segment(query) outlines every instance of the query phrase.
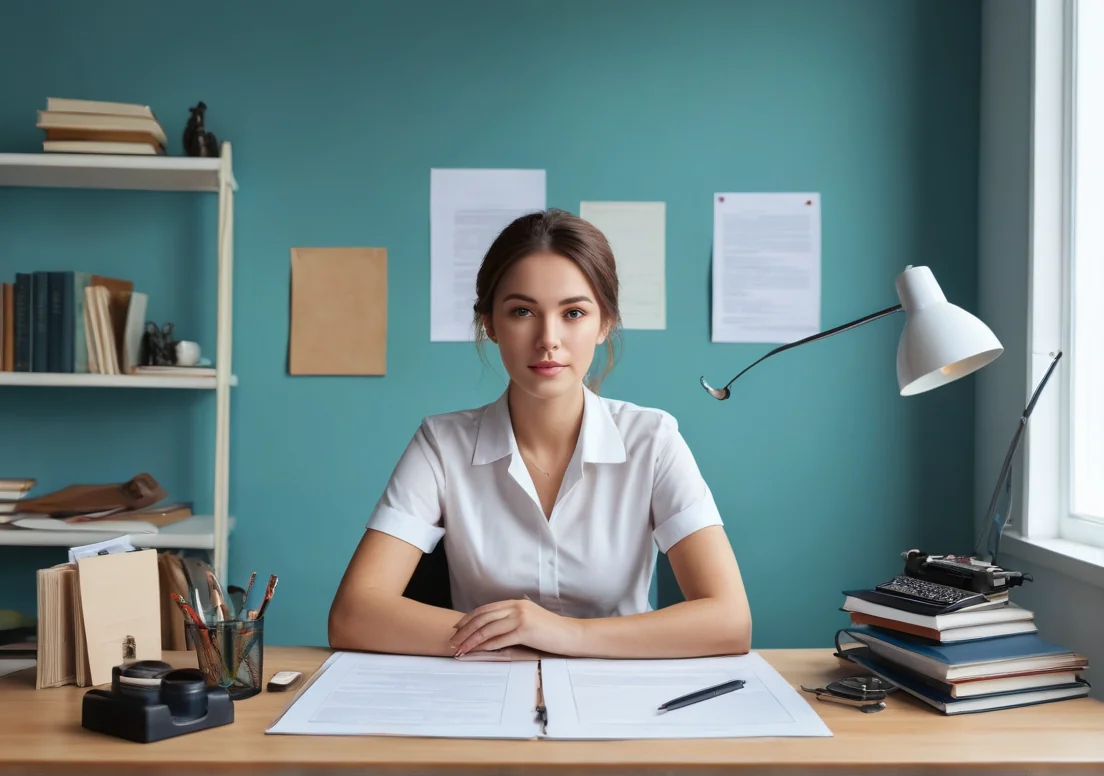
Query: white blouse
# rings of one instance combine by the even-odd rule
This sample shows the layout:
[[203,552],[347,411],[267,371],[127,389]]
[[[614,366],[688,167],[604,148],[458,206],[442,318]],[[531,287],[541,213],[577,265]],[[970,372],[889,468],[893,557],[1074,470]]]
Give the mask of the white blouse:
[[711,493],[673,417],[664,411],[600,397],[587,388],[580,436],[549,518],[545,517],[536,489],[517,448],[505,391],[498,400],[481,408],[425,417],[402,455],[366,526],[396,537],[429,553],[444,537],[454,609],[465,613],[488,603],[527,596],[549,610],[569,617],[604,617],[649,611],[649,587],[658,551],[666,552],[684,537],[704,527],[723,523]]

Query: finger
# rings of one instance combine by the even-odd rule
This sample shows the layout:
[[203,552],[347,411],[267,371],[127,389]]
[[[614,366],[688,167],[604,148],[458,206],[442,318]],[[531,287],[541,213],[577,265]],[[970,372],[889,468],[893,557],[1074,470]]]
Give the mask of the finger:
[[462,628],[457,631],[449,640],[450,646],[457,646],[471,636],[471,634],[490,623],[508,617],[510,613],[508,610],[497,610],[482,614],[473,619]]
[[474,632],[458,647],[456,655],[460,656],[475,648],[486,649],[485,642],[511,633],[516,640],[516,629],[510,618],[504,617],[488,624]]
[[[506,634],[488,639],[479,646],[479,650],[491,652],[504,649],[521,644],[520,643],[516,629]],[[519,659],[518,657],[511,655],[505,655],[511,659]]]
[[494,611],[503,608],[508,607],[514,602],[510,601],[501,601],[481,606],[466,614],[453,626],[456,629],[461,628],[475,617],[490,611]]

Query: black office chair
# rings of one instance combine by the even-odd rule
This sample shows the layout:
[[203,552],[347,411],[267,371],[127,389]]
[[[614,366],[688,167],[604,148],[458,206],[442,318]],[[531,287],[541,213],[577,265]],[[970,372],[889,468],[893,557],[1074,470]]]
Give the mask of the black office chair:
[[433,551],[422,556],[404,592],[404,596],[429,605],[452,609],[448,564],[443,542],[439,542]]

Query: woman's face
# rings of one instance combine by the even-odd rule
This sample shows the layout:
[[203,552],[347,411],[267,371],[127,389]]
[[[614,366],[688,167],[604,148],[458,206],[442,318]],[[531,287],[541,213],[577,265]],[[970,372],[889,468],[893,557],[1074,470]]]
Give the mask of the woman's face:
[[513,384],[538,398],[553,398],[577,389],[591,366],[596,346],[604,341],[608,333],[594,292],[582,271],[569,259],[550,253],[537,253],[516,262],[500,280],[493,302],[492,314],[483,321],[490,338],[497,343],[503,363]]

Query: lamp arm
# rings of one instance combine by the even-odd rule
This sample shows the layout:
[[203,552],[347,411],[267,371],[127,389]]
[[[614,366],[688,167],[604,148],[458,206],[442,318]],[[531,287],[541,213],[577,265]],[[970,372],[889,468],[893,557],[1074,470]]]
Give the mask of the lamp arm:
[[1046,372],[1037,385],[1022,414],[1004,459],[986,512],[981,534],[975,547],[975,554],[980,554],[980,544],[988,537],[989,560],[995,563],[1004,526],[1009,515],[996,516],[996,506],[1001,492],[1005,487],[1013,459],[1020,444],[1025,428],[1042,392],[1063,355],[1059,350],[1052,360]]
[[702,376],[701,384],[711,395],[720,400],[728,399],[730,394],[729,386],[750,369],[773,355],[798,346],[829,337],[833,335],[862,325],[888,315],[902,310],[902,305],[898,304],[836,327],[778,347],[769,352],[742,370],[721,389],[711,388]]

